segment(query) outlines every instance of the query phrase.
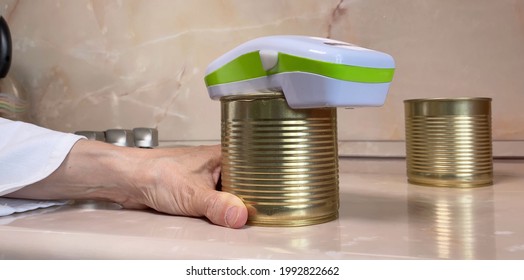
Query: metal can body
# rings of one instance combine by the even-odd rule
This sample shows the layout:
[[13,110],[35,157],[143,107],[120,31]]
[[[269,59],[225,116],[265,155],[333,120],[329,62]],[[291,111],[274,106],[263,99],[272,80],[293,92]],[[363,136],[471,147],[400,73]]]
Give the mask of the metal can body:
[[404,101],[405,107],[406,145],[407,174],[409,182],[414,184],[443,187],[457,187],[462,188],[492,185],[493,181],[492,147],[491,128],[491,98],[464,98],[444,99],[434,98],[436,99],[417,99]]
[[225,97],[221,98],[222,118],[222,190],[235,194],[243,200],[249,211],[248,224],[266,226],[301,226],[322,223],[338,218],[339,197],[338,178],[338,164],[336,120],[336,108],[291,109],[284,98],[279,92],[258,95]]

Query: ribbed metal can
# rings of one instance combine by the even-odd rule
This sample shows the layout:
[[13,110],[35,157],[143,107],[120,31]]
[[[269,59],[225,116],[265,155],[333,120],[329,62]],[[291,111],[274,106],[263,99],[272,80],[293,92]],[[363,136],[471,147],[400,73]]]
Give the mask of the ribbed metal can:
[[339,205],[338,164],[336,118],[336,108],[291,109],[281,93],[266,93],[257,95],[223,97],[221,101],[222,181],[222,190],[236,195],[242,199],[248,208],[248,224],[264,226],[303,226],[327,222],[337,218]]
[[435,98],[433,99],[413,99],[404,101],[405,114],[407,176],[410,183],[429,186],[466,188],[493,185],[492,139],[491,126],[491,98]]

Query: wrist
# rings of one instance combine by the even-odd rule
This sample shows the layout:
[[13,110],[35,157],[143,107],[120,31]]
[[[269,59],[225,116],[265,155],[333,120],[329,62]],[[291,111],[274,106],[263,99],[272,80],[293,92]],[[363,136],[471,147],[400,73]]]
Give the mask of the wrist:
[[71,155],[75,157],[72,161],[83,167],[79,172],[71,174],[67,177],[74,178],[81,182],[82,198],[104,200],[109,200],[123,205],[138,204],[139,193],[137,182],[144,179],[144,175],[140,175],[140,165],[145,155],[143,150],[134,148],[125,147],[121,147],[97,141],[84,141],[84,143],[79,143],[79,146],[74,148]]
[[133,201],[133,197],[136,174],[142,153],[139,149],[119,147],[99,141],[79,140],[72,148],[58,169],[42,180],[7,195],[11,197],[37,199],[87,199],[108,200],[121,204]]

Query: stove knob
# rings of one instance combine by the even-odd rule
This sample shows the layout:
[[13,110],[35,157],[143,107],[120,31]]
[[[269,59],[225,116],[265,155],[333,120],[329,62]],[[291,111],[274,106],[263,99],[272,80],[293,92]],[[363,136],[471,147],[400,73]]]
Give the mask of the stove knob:
[[146,128],[140,127],[142,128],[137,128],[133,129],[134,139],[134,143],[136,147],[145,148],[153,148],[159,145],[158,142],[158,130],[153,128]]
[[133,131],[129,130],[121,129],[110,129],[105,131],[105,138],[107,143],[110,143],[119,146],[130,147],[134,147],[134,140]]

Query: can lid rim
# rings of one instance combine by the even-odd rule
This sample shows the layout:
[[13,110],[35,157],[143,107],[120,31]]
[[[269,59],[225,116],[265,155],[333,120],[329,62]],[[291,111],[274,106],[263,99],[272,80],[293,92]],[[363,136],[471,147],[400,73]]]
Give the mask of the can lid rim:
[[404,100],[404,103],[421,102],[443,102],[462,101],[492,101],[492,98],[486,97],[455,97],[451,98],[445,97],[438,97],[434,98],[426,98],[408,99]]

